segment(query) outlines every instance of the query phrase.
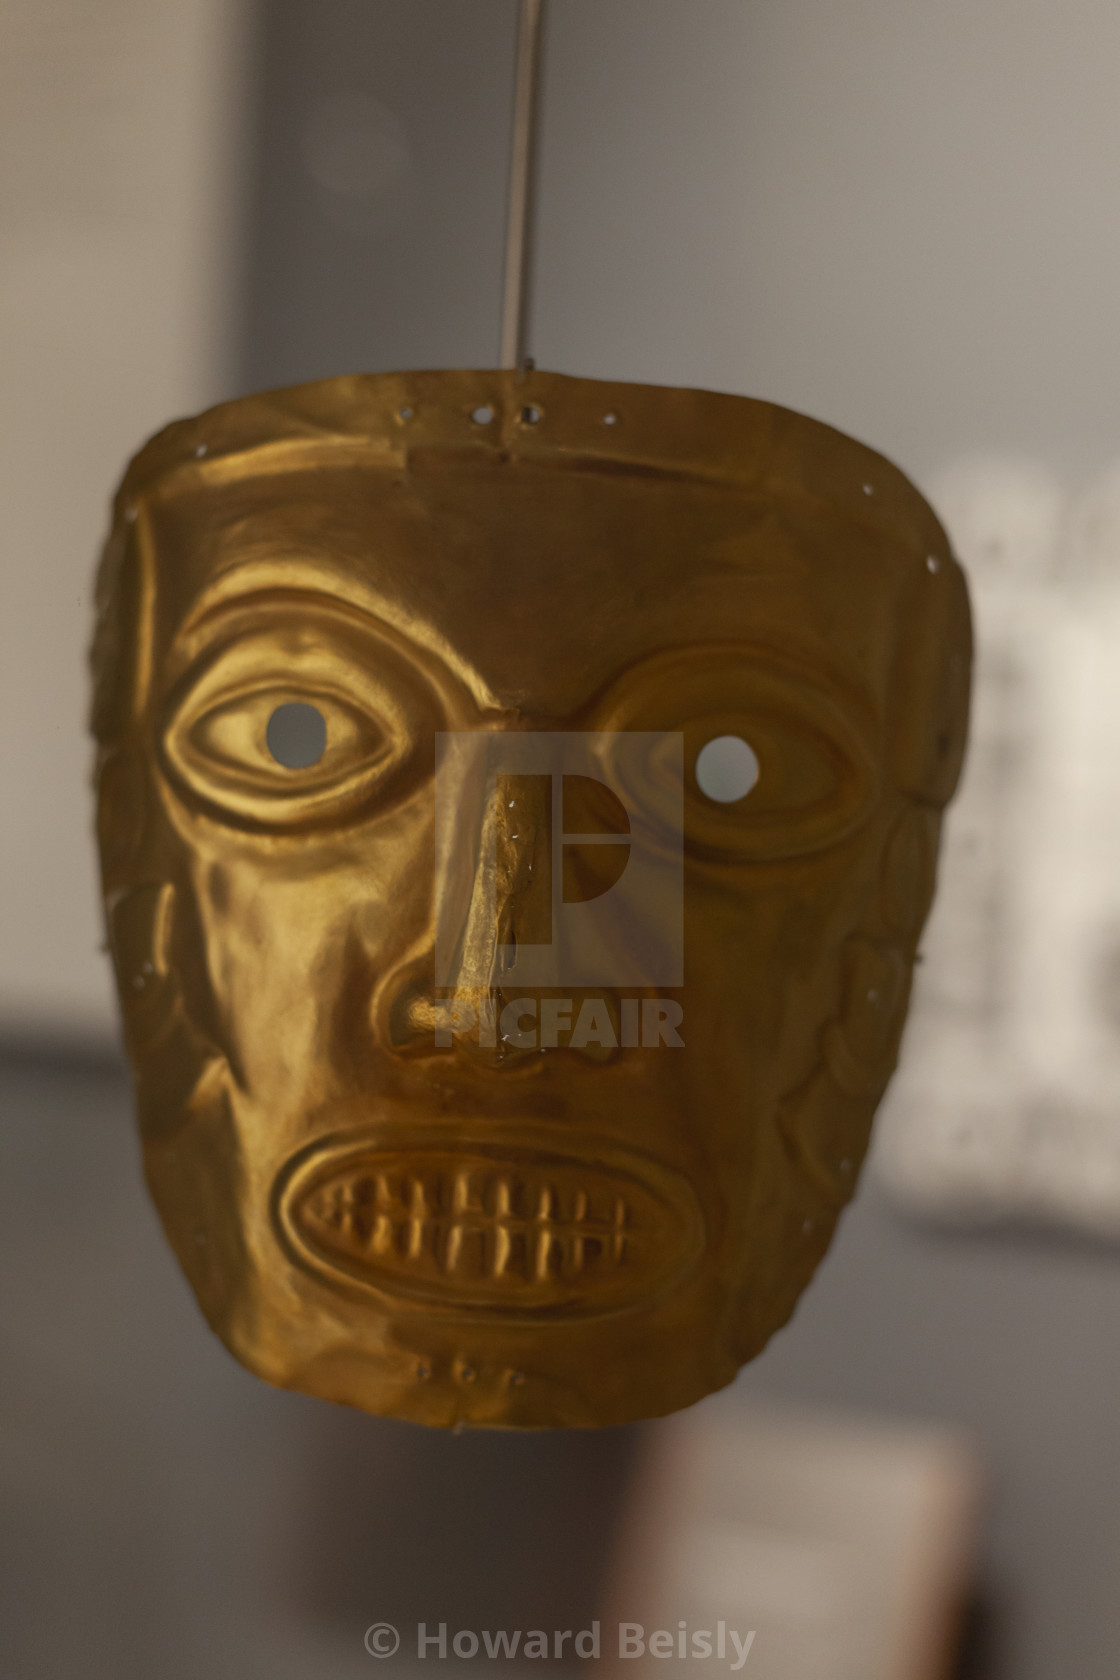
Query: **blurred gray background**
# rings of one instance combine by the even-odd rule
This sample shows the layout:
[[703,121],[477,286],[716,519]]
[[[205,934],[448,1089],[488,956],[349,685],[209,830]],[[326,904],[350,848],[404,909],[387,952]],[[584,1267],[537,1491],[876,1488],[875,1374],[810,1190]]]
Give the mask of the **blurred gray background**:
[[[210,1338],[164,1247],[141,1187],[94,908],[83,775],[81,646],[88,629],[90,564],[117,463],[172,413],[250,389],[359,369],[491,364],[496,359],[515,0],[275,0],[93,5],[50,0],[34,24],[8,0],[0,12],[9,84],[0,246],[6,518],[4,916],[0,961],[2,1436],[3,1672],[22,1677],[351,1676],[370,1672],[361,1630],[377,1619],[583,1627],[595,1611],[640,1432],[449,1440],[271,1392],[239,1370]],[[575,374],[708,386],[765,396],[824,418],[883,450],[926,488],[957,463],[1008,456],[1075,487],[1120,453],[1120,10],[1102,0],[552,0],[546,57],[533,351],[540,365]],[[1120,1260],[1114,1250],[1023,1233],[993,1238],[907,1224],[869,1187],[862,1192],[793,1324],[740,1380],[742,1397],[807,1402],[873,1417],[947,1422],[976,1440],[990,1484],[966,1672],[984,1680],[1112,1680],[1120,1647]]]

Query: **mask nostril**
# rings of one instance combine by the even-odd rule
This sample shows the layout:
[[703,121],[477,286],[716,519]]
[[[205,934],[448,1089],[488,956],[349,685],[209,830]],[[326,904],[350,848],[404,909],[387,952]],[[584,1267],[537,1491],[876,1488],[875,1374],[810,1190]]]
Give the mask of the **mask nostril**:
[[303,769],[319,763],[326,749],[326,720],[316,706],[303,702],[289,702],[279,706],[271,713],[266,730],[266,740],[269,751],[276,762],[289,769]]

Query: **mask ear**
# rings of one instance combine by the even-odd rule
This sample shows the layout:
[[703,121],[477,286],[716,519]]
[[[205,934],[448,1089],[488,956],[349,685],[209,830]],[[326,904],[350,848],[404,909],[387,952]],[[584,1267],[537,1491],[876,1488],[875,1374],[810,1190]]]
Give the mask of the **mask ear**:
[[893,783],[903,792],[940,808],[951,798],[959,778],[966,744],[972,653],[971,613],[965,576],[954,560],[942,560],[938,571],[917,573],[903,605],[903,628],[892,682],[889,719],[889,767]]

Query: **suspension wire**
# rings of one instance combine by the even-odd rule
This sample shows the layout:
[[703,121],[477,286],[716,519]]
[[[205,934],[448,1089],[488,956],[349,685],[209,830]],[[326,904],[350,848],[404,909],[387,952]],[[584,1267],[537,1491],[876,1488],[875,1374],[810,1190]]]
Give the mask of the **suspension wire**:
[[514,113],[512,139],[500,361],[502,368],[521,369],[533,366],[527,352],[528,314],[533,252],[534,204],[542,38],[546,0],[520,0]]

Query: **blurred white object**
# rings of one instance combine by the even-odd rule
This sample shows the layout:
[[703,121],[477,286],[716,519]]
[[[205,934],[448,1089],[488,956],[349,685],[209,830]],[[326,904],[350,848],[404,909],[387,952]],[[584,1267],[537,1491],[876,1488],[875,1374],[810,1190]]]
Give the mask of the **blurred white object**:
[[[713,1673],[729,1672],[736,1660],[729,1633],[755,1637],[741,1671],[752,1680],[948,1680],[969,1574],[980,1477],[970,1450],[958,1437],[935,1429],[854,1420],[825,1413],[754,1410],[725,1394],[647,1428],[646,1457],[617,1553],[619,1563],[604,1619],[603,1663],[620,1677],[661,1673],[657,1657],[614,1659],[618,1623],[667,1632],[727,1629],[727,1658],[707,1665]],[[670,1672],[692,1671],[690,1660]]]
[[1065,572],[1074,584],[1114,588],[1120,585],[1120,461],[1116,461],[1095,479],[1083,495],[1075,499],[1067,519],[1064,550]]
[[1107,471],[1064,511],[1045,472],[1003,464],[985,489],[984,468],[956,469],[932,492],[970,574],[977,625],[975,701],[969,755],[959,801],[950,811],[940,878],[901,1062],[882,1113],[873,1159],[880,1175],[903,1203],[936,1215],[963,1220],[1036,1219],[1120,1237],[1120,657],[1120,465]]
[[86,718],[94,565],[107,522],[109,497],[128,457],[154,429],[225,394],[227,306],[238,262],[236,238],[247,7],[240,0],[122,0],[100,7],[84,0],[0,0],[0,484],[4,540],[0,621],[0,784],[4,788],[0,837],[0,1031],[105,1036],[116,1031],[96,893]]
[[328,94],[312,108],[303,126],[302,147],[305,166],[316,187],[324,214],[350,231],[361,234],[377,228],[384,234],[401,218],[411,190],[409,145],[402,123],[385,104],[359,91]]
[[1008,456],[981,456],[958,461],[940,474],[933,487],[937,510],[950,532],[958,558],[968,568],[970,577],[1022,580],[1044,576],[1052,570],[1065,499],[1061,482],[1041,464]]

